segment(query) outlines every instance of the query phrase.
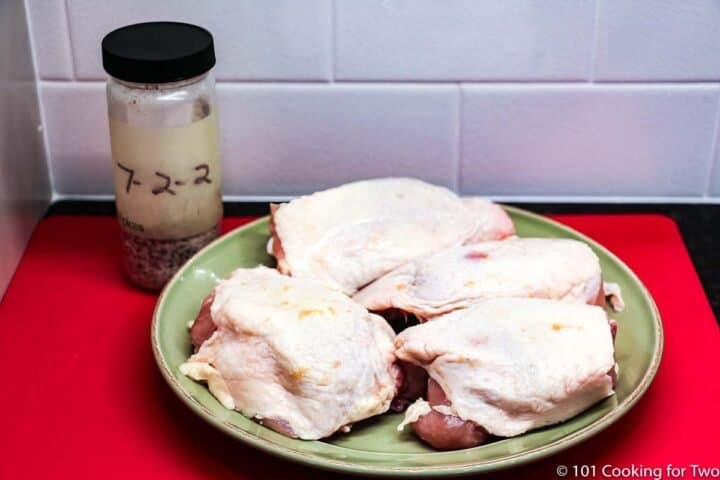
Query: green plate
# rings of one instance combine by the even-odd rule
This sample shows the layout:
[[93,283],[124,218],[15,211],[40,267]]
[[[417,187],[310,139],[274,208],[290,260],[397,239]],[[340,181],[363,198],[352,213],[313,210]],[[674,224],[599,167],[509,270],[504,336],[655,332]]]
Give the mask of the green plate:
[[620,283],[626,305],[625,312],[612,314],[620,322],[615,347],[620,370],[616,394],[564,423],[471,449],[448,452],[433,451],[417,440],[408,430],[397,432],[395,428],[401,420],[402,414],[386,414],[355,425],[349,435],[337,435],[325,441],[306,441],[287,438],[253,422],[237,412],[225,409],[209,392],[206,387],[181,375],[178,368],[191,352],[188,323],[195,318],[202,300],[223,277],[238,267],[251,267],[260,264],[272,265],[274,260],[264,252],[268,234],[268,217],[263,218],[226,234],[195,255],[171,280],[158,300],[152,324],[152,342],[155,358],[163,375],[177,395],[197,414],[223,431],[247,444],[283,458],[325,469],[367,475],[392,476],[429,476],[458,475],[497,470],[539,459],[567,448],[592,436],[616,421],[633,406],[650,385],[660,363],[662,344],[662,326],[654,301],[634,273],[608,250],[586,237],[552,220],[521,210],[507,207],[520,236],[575,238],[589,243],[600,259],[605,280]]

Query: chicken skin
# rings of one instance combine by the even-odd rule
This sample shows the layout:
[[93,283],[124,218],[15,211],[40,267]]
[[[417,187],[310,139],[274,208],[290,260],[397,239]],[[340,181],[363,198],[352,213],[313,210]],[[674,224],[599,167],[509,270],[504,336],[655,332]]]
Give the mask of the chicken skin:
[[372,314],[340,292],[313,280],[289,277],[265,266],[251,269],[239,269],[220,283],[206,300],[205,310],[198,317],[203,326],[194,337],[200,348],[179,368],[183,374],[197,381],[206,381],[211,392],[226,408],[235,409],[272,429],[290,437],[305,439],[321,439],[339,431],[347,431],[353,423],[387,411],[399,388],[393,345],[394,332],[381,317]]
[[553,299],[577,303],[604,304],[604,294],[599,259],[586,244],[575,240],[551,238],[513,238],[503,241],[487,242],[452,248],[408,263],[387,274],[355,294],[353,298],[368,309],[376,312],[396,310],[412,315],[423,321],[456,310],[468,307],[482,300],[507,297]]
[[550,300],[505,298],[488,300],[405,330],[396,337],[396,354],[399,359],[420,366],[426,370],[429,376],[426,398],[418,400],[407,409],[401,428],[409,424],[419,437],[436,448],[445,450],[472,447],[483,443],[489,435],[509,437],[569,419],[599,401],[613,394],[616,371],[612,326],[601,307]]
[[498,240],[514,234],[514,227],[511,220],[501,207],[481,198],[462,199],[448,189],[407,178],[384,178],[351,183],[296,199],[286,204],[273,205],[271,209],[271,238],[267,250],[276,257],[278,270],[291,276],[316,279],[347,294],[353,294],[360,288],[395,268],[407,262],[443,249],[486,240]]

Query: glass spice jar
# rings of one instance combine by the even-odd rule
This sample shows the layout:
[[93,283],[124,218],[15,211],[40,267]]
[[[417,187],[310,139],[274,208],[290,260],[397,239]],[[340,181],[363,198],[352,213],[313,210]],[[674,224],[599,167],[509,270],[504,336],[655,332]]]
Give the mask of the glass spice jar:
[[177,22],[150,22],[123,27],[108,34],[102,41],[103,66],[108,74],[107,95],[116,206],[122,234],[123,269],[132,282],[145,289],[158,290],[196,252],[218,236],[222,214],[222,205],[218,126],[215,98],[215,82],[211,70],[215,63],[212,34],[200,27]]

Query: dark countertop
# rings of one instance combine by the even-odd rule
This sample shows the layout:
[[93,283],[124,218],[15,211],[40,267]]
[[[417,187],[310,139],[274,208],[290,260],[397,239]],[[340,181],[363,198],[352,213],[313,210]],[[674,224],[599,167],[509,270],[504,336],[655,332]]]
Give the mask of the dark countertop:
[[[533,203],[525,204],[509,203],[513,205],[540,214],[639,213],[654,213],[666,215],[673,219],[678,225],[711,305],[716,319],[720,324],[720,205],[680,204],[580,204]],[[63,214],[94,215],[115,215],[114,202],[61,201],[52,204],[46,215]],[[225,216],[264,215],[269,211],[267,203],[227,202],[225,206]]]

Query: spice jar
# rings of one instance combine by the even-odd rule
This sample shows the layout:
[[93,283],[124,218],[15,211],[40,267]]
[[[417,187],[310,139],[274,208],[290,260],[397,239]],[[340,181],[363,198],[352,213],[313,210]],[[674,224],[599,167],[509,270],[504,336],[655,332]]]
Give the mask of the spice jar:
[[132,282],[144,289],[159,290],[185,261],[218,235],[222,212],[221,179],[214,77],[211,72],[215,59],[212,35],[201,27],[177,22],[151,22],[127,26],[109,33],[102,41],[103,66],[108,74],[107,95],[116,206],[121,228],[124,271]]

